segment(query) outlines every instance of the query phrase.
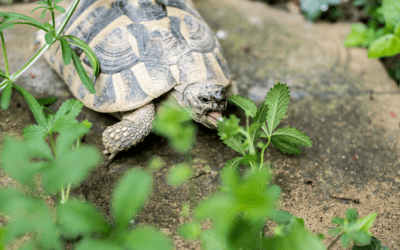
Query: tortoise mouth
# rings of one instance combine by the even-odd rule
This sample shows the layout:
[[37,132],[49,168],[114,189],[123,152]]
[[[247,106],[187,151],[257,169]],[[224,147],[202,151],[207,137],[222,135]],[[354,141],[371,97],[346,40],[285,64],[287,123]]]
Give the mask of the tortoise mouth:
[[218,127],[218,121],[222,121],[222,115],[221,111],[211,111],[207,114],[206,115],[206,120],[210,128],[217,129]]

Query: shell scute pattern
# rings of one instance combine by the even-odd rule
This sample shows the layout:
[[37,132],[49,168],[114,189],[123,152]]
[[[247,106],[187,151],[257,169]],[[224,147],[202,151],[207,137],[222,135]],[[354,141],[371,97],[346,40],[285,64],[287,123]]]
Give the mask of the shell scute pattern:
[[[49,49],[52,54],[46,57],[55,70],[64,78],[72,93],[88,107],[99,112],[108,112],[127,111],[141,107],[170,90],[177,84],[186,85],[195,82],[212,81],[224,86],[228,85],[230,81],[230,74],[226,62],[221,53],[219,44],[212,32],[194,8],[190,0],[97,0],[82,0],[67,27],[64,33],[74,35],[86,42],[97,55],[100,63],[100,74],[95,80],[96,95],[92,95],[83,86],[72,64],[61,69],[62,59],[61,49],[57,46]],[[90,76],[93,70],[87,57],[83,54],[80,48],[74,48],[83,62],[83,66]]]

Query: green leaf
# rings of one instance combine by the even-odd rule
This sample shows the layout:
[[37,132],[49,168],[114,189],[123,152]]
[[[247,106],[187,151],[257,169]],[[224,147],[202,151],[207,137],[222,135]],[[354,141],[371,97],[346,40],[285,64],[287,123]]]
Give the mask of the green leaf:
[[59,6],[56,6],[53,8],[62,13],[63,13],[67,12],[66,11],[63,7]]
[[114,240],[103,240],[92,238],[86,237],[82,239],[84,240],[79,241],[79,242],[76,248],[78,250],[119,250],[124,249],[124,246],[120,243],[122,242],[117,242]]
[[299,154],[302,152],[300,148],[297,146],[287,142],[288,141],[282,140],[278,137],[280,136],[273,136],[271,139],[273,145],[277,148],[284,153],[295,154]]
[[[252,120],[252,126],[254,122],[255,123],[260,125],[258,126],[261,126],[265,124],[267,118],[269,107],[268,109],[268,104],[264,101],[261,105],[255,116]],[[251,137],[253,142],[256,142],[260,134],[260,130],[259,127],[256,131],[255,129],[254,132],[250,133],[250,137]]]
[[273,138],[278,136],[279,140],[283,141],[286,143],[301,146],[310,147],[312,146],[312,142],[309,137],[299,130],[295,128],[288,126],[289,127],[280,128],[273,132],[272,137]]
[[83,181],[88,175],[90,170],[97,165],[100,161],[101,157],[96,147],[82,146],[80,148],[72,151],[66,151],[62,153],[58,152],[58,161],[49,168],[44,170],[42,179],[43,185],[46,191],[50,194],[52,194],[60,190],[61,186],[66,186],[69,184],[76,185]]
[[32,25],[36,27],[44,30],[47,31],[46,27],[40,22],[35,19],[25,15],[17,13],[7,12],[0,12],[0,17],[8,17],[9,19],[11,18],[14,20],[19,19],[27,21],[26,25],[27,24]]
[[342,226],[344,225],[344,219],[343,219],[339,217],[334,217],[331,222],[332,224],[336,224]]
[[60,37],[59,39],[61,44],[62,54],[63,60],[65,65],[69,65],[71,61],[72,56],[71,53],[71,49],[68,42],[65,38]]
[[44,23],[44,26],[50,31],[54,30],[52,25],[49,23]]
[[192,176],[193,172],[187,164],[179,164],[174,166],[170,169],[170,170],[167,177],[167,183],[170,185],[174,186],[178,186],[182,184],[188,179]]
[[243,158],[244,157],[236,157],[231,159],[225,163],[225,168],[233,169],[237,169],[235,168],[239,167],[240,163]]
[[[8,224],[5,228],[4,239],[6,244],[12,240],[17,238],[29,232],[36,232],[35,243],[37,249],[62,249],[52,217],[42,200],[35,198],[27,197],[18,191],[11,189],[0,190],[0,202],[0,211],[6,212],[2,209],[8,210],[13,209],[13,212],[19,211],[17,218],[8,223]],[[3,201],[7,198],[7,202]]]
[[394,31],[394,35],[399,38],[400,38],[400,22],[398,22],[395,27]]
[[62,37],[68,38],[72,40],[70,43],[82,49],[85,54],[88,58],[92,67],[93,71],[93,73],[96,77],[99,73],[100,65],[95,53],[93,51],[84,41],[76,37],[70,35],[66,35]]
[[52,131],[56,131],[58,132],[63,130],[70,129],[75,126],[76,126],[77,123],[76,116],[78,116],[82,109],[83,105],[84,104],[80,101],[75,99],[69,99],[64,102],[58,110],[55,115],[53,124],[52,129]]
[[50,162],[54,160],[52,153],[48,146],[41,137],[25,141],[18,141],[7,136],[4,141],[4,145],[0,154],[2,165],[2,169],[10,176],[23,184],[27,185],[33,189],[35,182],[34,175],[39,173],[48,166]]
[[392,56],[396,55],[400,53],[400,38],[397,37],[392,34],[388,34],[379,38],[372,43],[368,49],[368,57],[371,58],[385,57]]
[[368,230],[373,227],[373,223],[377,215],[377,213],[373,213],[366,216],[357,220],[356,223],[348,227],[347,230],[361,231],[365,233],[368,233]]
[[381,241],[378,239],[374,237],[371,237],[371,239],[370,244],[364,246],[354,245],[353,246],[352,250],[384,250],[384,248],[381,244]]
[[361,23],[356,23],[351,25],[351,29],[350,33],[346,36],[346,38],[344,42],[344,46],[347,47],[351,47],[360,46],[362,45],[364,40],[365,40],[367,30],[367,26]]
[[173,245],[170,239],[165,235],[160,232],[160,231],[150,227],[138,227],[132,231],[126,236],[126,240],[131,249],[147,249],[162,250],[166,250],[173,249]]
[[[152,190],[153,181],[152,176],[148,173],[142,170],[136,169],[131,169],[122,179],[118,184],[113,194],[112,207],[112,212],[114,216],[118,228],[123,229],[127,226],[132,219],[136,216],[138,212],[144,204],[144,203],[149,197]],[[133,192],[131,191],[136,190]]]
[[350,222],[356,220],[356,219],[358,216],[358,212],[353,208],[349,208],[346,212],[346,219]]
[[38,1],[37,4],[43,5],[47,7],[51,7],[48,5],[49,4],[44,1]]
[[59,203],[57,206],[57,215],[60,221],[60,225],[65,233],[77,236],[80,234],[88,234],[96,232],[108,233],[111,229],[108,225],[104,217],[91,203],[81,202],[77,200],[71,200],[64,204]]
[[154,156],[150,158],[149,163],[150,164],[148,164],[150,168],[154,170],[158,170],[164,166],[165,164],[164,160],[160,157],[158,157]]
[[197,222],[191,222],[180,226],[177,231],[178,231],[178,233],[186,239],[195,239],[199,237],[201,232],[201,228],[199,223]]
[[176,107],[170,103],[166,103],[166,105],[163,105],[157,113],[154,122],[153,129],[155,134],[161,135],[167,138],[172,148],[178,152],[182,153],[186,153],[191,149],[195,139],[197,128],[193,123],[191,117],[189,113],[180,107],[172,108]]
[[0,77],[7,79],[9,78],[7,76],[6,73],[1,70],[0,71]]
[[341,235],[340,238],[341,244],[343,247],[347,247],[350,243],[351,239],[349,235],[346,233],[345,233]]
[[44,6],[40,6],[35,8],[30,12],[32,13],[37,10],[42,8],[46,8]]
[[319,237],[311,233],[306,229],[304,227],[300,221],[294,218],[291,228],[290,232],[284,236],[275,236],[271,238],[267,238],[263,240],[263,249],[286,250],[286,249],[297,250],[321,250],[325,249],[323,244]]
[[78,123],[68,129],[58,130],[55,131],[61,132],[60,133],[57,139],[56,146],[56,150],[59,156],[69,151],[77,139],[80,138],[88,132],[90,128],[89,128],[82,123]]
[[239,107],[245,112],[246,116],[254,117],[255,116],[257,112],[257,108],[253,101],[243,96],[239,95],[230,95],[228,101],[234,104]]
[[46,33],[45,36],[46,43],[49,45],[52,45],[54,41],[54,35],[52,31],[50,31]]
[[293,216],[293,215],[285,211],[281,210],[278,210],[274,211],[269,214],[269,218],[274,221],[278,223],[279,224],[285,224],[290,223],[291,219]]
[[8,82],[2,93],[1,98],[1,106],[3,110],[6,110],[9,106],[10,101],[12,93],[12,88],[13,84],[12,82]]
[[49,132],[44,128],[44,127],[36,125],[30,125],[26,127],[25,127],[23,131],[23,135],[25,139],[38,138],[42,139],[43,141],[47,136]]
[[348,232],[349,236],[353,239],[355,243],[364,245],[368,244],[371,240],[371,236],[363,232]]
[[46,98],[38,98],[36,99],[39,104],[43,106],[47,105],[51,105],[55,103],[58,99],[57,97],[50,97]]
[[29,106],[34,116],[36,121],[37,121],[38,125],[48,128],[47,120],[44,113],[43,109],[33,96],[30,93],[20,86],[14,84],[13,86],[23,97]]
[[288,108],[289,102],[289,89],[286,84],[278,83],[272,88],[265,99],[265,104],[267,104],[269,109],[267,117],[267,122],[268,132],[270,136],[285,114]]
[[399,0],[383,0],[382,3],[383,17],[384,15],[385,23],[386,27],[390,30],[393,30],[396,25],[396,24],[400,22],[400,2],[397,1]]
[[80,78],[80,79],[85,87],[90,93],[95,94],[96,92],[93,84],[91,81],[82,65],[82,64],[78,56],[74,50],[71,50],[72,54],[72,60],[79,76]]
[[46,7],[41,13],[41,19],[44,19],[46,10],[48,9]]
[[55,0],[53,4],[54,6],[63,1],[64,0]]
[[201,235],[202,249],[207,250],[230,250],[229,247],[228,243],[226,239],[219,236],[216,230],[207,230],[202,232],[201,231]]
[[[340,234],[342,231],[340,227],[335,227],[337,228],[331,228],[328,230],[328,234],[332,236],[336,236]],[[338,218],[337,216],[336,218]]]

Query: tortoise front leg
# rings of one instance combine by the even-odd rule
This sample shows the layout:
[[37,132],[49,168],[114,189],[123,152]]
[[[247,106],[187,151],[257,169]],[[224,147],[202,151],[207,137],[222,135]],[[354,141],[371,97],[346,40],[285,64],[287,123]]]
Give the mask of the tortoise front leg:
[[155,117],[155,105],[151,103],[130,113],[124,114],[122,121],[110,126],[103,132],[102,136],[104,145],[106,149],[102,152],[105,154],[111,154],[109,158],[110,160],[114,158],[120,151],[126,150],[140,142],[151,132],[152,128],[152,123]]

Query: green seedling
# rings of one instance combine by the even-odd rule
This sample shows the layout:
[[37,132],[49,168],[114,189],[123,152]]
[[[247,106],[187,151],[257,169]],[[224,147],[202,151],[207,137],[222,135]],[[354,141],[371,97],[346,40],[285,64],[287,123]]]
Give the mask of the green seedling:
[[[244,156],[234,158],[228,161],[225,166],[235,168],[241,164],[249,165],[252,168],[262,168],[264,164],[264,152],[271,142],[276,147],[284,153],[295,154],[300,154],[301,150],[298,146],[312,147],[312,142],[309,137],[296,128],[288,127],[276,129],[288,109],[289,101],[289,92],[288,88],[285,84],[278,83],[270,91],[258,110],[254,102],[242,96],[236,95],[231,95],[228,101],[239,107],[245,112],[246,118],[246,128],[239,125],[239,119],[233,115],[221,122],[219,122],[218,133],[222,141],[229,147]],[[257,140],[260,138],[268,138],[267,144]],[[258,152],[257,148],[261,149],[261,153]]]

